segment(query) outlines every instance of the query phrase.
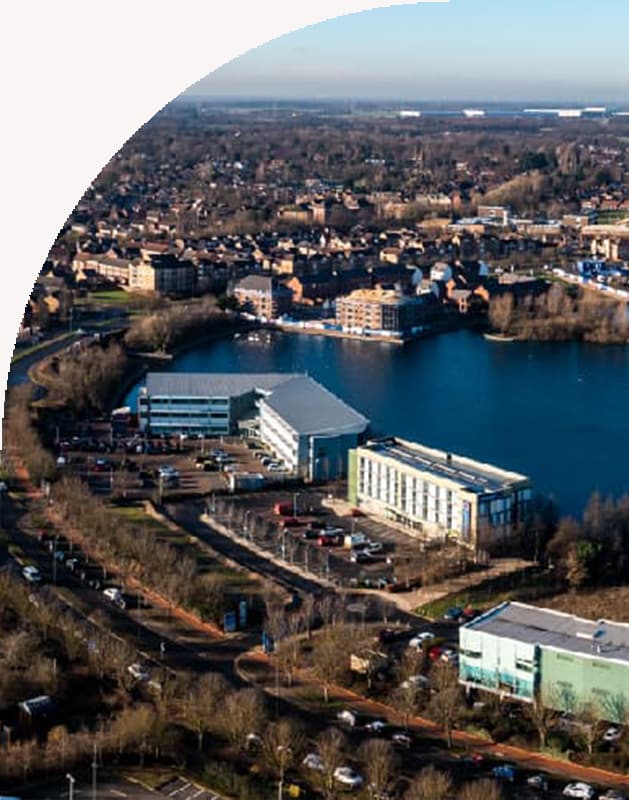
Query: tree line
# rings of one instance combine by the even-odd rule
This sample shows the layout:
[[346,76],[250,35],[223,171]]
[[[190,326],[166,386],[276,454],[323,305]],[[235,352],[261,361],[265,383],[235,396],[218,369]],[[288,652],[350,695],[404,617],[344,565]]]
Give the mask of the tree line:
[[493,328],[503,334],[525,340],[556,341],[579,340],[596,343],[626,343],[629,337],[627,306],[624,302],[616,302],[604,297],[592,290],[571,290],[554,283],[548,291],[537,296],[529,295],[517,297],[511,291],[491,297],[489,308],[489,319]]

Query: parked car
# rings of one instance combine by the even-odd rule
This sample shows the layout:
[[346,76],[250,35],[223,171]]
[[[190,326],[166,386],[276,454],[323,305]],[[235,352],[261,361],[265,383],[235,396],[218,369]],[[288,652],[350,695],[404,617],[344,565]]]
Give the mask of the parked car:
[[580,800],[592,800],[595,796],[595,791],[592,786],[584,782],[572,782],[565,786],[562,793],[564,797],[577,798]]
[[439,659],[444,662],[450,664],[454,666],[458,665],[459,660],[459,656],[457,652],[452,648],[447,647],[442,649]]
[[391,737],[392,741],[399,746],[407,749],[411,747],[412,739],[409,735],[402,732],[394,732]]
[[122,609],[126,608],[126,603],[122,594],[119,588],[115,587],[108,587],[103,590],[103,595],[109,600],[117,606]]
[[462,616],[464,612],[463,608],[458,606],[454,606],[446,610],[443,615],[443,619],[447,621],[459,621]]
[[429,678],[423,675],[411,675],[400,684],[400,688],[404,689],[408,689],[412,687],[419,689],[422,688],[429,688]]
[[136,662],[128,666],[127,670],[130,675],[137,681],[146,682],[150,679],[150,675],[147,669],[143,667],[140,663]]
[[546,776],[540,773],[541,774],[535,774],[527,778],[527,784],[531,787],[539,791],[546,792],[549,786]]
[[409,642],[409,647],[419,649],[423,647],[426,643],[431,641],[435,639],[435,635],[431,632],[425,631],[414,635]]
[[492,777],[510,782],[514,782],[517,774],[517,768],[511,764],[501,764],[492,768],[491,773]]
[[363,783],[363,779],[361,775],[350,767],[345,766],[339,767],[334,771],[334,778],[337,783],[352,789],[357,789],[361,787]]
[[41,575],[37,567],[29,565],[22,568],[22,575],[25,580],[29,583],[33,584],[37,584],[41,583]]
[[353,563],[365,563],[372,562],[373,558],[368,551],[364,550],[353,550],[350,554],[350,561]]
[[337,720],[352,727],[355,727],[357,722],[357,716],[354,711],[349,710],[345,709],[337,712]]
[[318,754],[313,752],[306,755],[302,762],[302,765],[309,769],[320,771],[324,771],[325,767],[321,758]]
[[599,800],[627,800],[627,796],[621,792],[615,789],[609,789],[599,795]]
[[386,723],[382,720],[376,719],[369,723],[364,726],[364,729],[370,733],[379,734],[383,732],[386,727]]
[[369,554],[374,555],[379,554],[383,552],[384,548],[383,544],[380,542],[376,542],[372,541],[366,546],[366,550]]
[[610,726],[604,733],[602,737],[603,741],[607,743],[615,743],[621,738],[623,733],[622,728],[615,726]]

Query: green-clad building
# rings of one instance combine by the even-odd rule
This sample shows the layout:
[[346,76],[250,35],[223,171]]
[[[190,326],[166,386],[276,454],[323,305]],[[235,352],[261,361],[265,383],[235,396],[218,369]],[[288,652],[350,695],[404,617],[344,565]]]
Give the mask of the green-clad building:
[[602,719],[617,723],[626,722],[629,717],[629,625],[604,620],[594,621],[580,618],[573,615],[523,604],[506,602],[460,627],[460,681],[465,686],[487,690],[515,699],[531,702],[537,698],[546,706],[570,713],[577,713],[585,707],[591,708]]

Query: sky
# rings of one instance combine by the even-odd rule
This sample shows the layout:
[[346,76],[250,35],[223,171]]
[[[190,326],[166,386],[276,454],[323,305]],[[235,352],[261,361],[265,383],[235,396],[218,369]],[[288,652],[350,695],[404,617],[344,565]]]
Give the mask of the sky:
[[186,93],[211,97],[274,98],[326,98],[396,100],[483,100],[487,101],[554,100],[565,102],[629,103],[629,48],[626,43],[629,26],[629,0],[452,0],[448,3],[396,6],[339,17],[286,35],[246,53],[193,85]]

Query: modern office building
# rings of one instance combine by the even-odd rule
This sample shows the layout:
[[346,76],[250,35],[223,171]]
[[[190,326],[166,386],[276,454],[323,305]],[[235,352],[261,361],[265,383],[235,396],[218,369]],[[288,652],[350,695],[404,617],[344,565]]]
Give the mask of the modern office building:
[[369,424],[369,420],[354,410],[326,389],[307,376],[298,376],[278,386],[260,401],[260,438],[296,473],[308,480],[335,479],[346,475],[349,449],[356,447]]
[[153,434],[187,434],[212,436],[237,434],[244,423],[250,434],[256,435],[296,474],[310,480],[330,479],[345,476],[349,449],[357,446],[369,423],[367,419],[309,377],[295,374],[230,374],[148,373],[145,386],[140,390],[138,401],[139,426],[141,431]]
[[351,503],[371,514],[401,524],[412,534],[422,538],[450,538],[475,549],[491,550],[519,532],[530,517],[532,496],[531,484],[526,476],[470,459],[395,438],[388,438],[369,442],[350,452],[348,471],[348,495]]
[[518,603],[505,602],[461,627],[459,631],[460,656],[459,667],[460,682],[467,687],[482,689],[527,702],[538,699],[544,706],[568,713],[577,713],[586,706],[602,719],[623,724],[629,709],[629,624],[587,620],[565,613]]

